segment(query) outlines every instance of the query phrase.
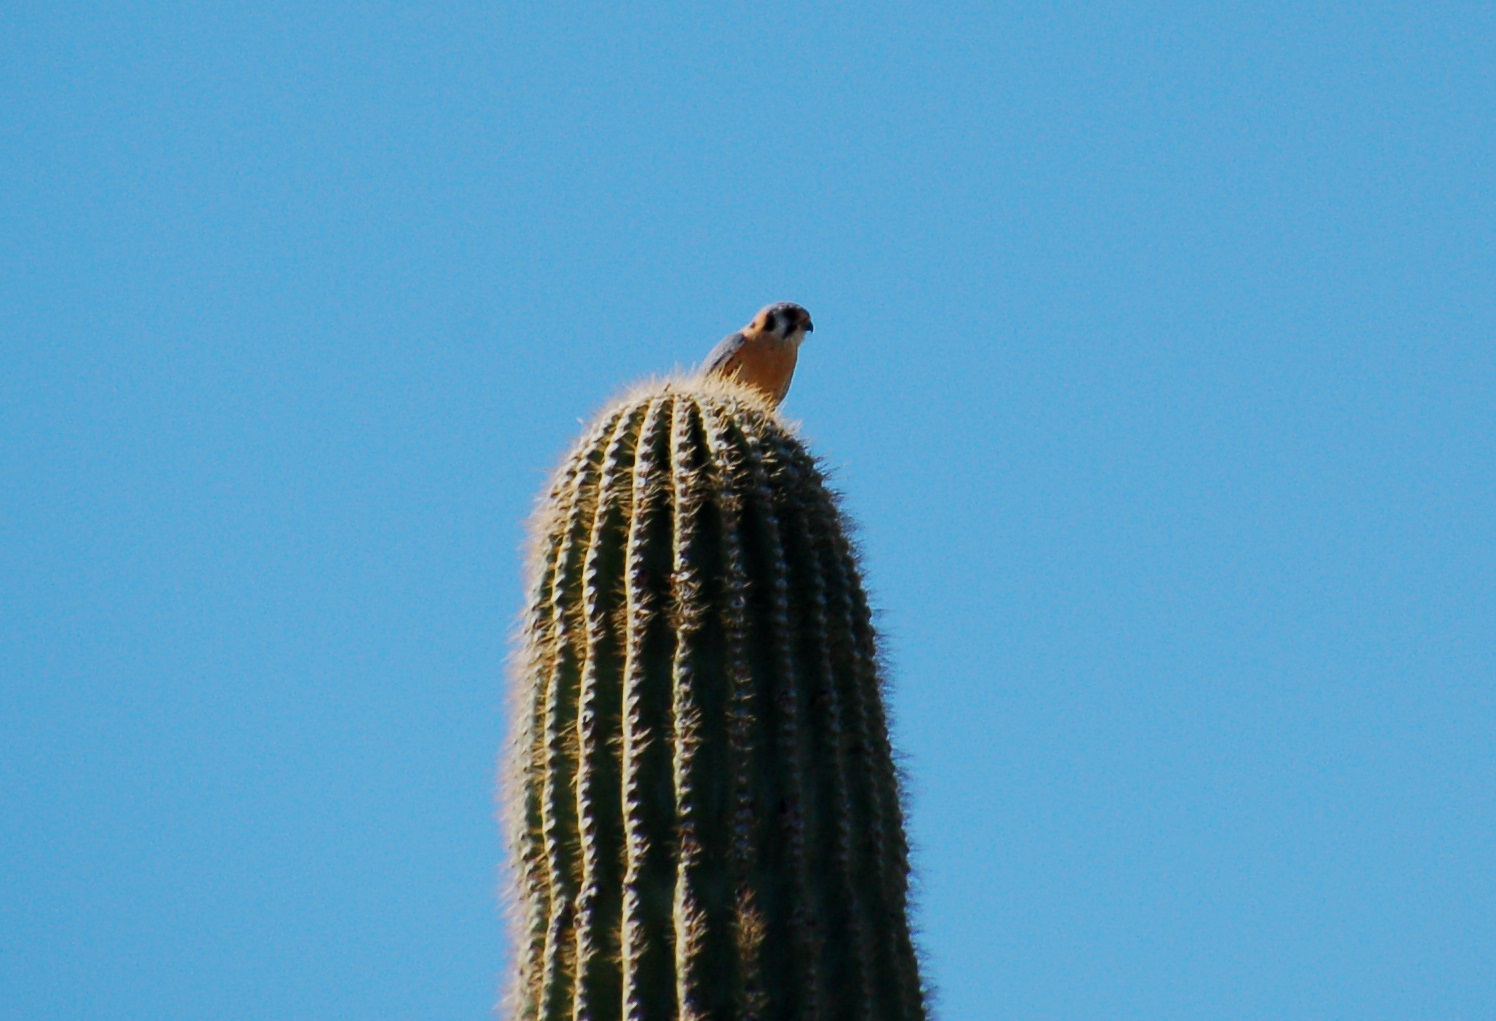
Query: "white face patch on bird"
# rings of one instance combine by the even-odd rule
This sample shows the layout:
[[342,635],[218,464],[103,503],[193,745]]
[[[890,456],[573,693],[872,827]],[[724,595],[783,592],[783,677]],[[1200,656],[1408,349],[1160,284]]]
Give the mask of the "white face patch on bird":
[[790,340],[797,344],[803,340],[805,334],[814,331],[813,323],[807,310],[797,304],[789,302],[780,302],[766,307],[755,317],[754,325],[784,340]]

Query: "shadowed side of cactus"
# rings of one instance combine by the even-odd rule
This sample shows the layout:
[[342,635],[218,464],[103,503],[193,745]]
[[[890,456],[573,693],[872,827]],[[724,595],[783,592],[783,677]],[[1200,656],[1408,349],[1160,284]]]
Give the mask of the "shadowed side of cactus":
[[730,384],[694,381],[664,383],[630,395],[600,416],[558,471],[536,521],[531,595],[518,662],[517,754],[510,785],[520,914],[512,1013],[536,1021],[664,1021],[668,1019],[920,1019],[925,1011],[907,917],[907,853],[869,609],[836,503],[810,455],[759,398]]

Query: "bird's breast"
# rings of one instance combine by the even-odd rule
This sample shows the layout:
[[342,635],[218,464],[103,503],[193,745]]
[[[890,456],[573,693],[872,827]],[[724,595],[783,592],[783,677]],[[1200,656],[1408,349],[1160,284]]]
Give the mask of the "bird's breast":
[[738,375],[745,382],[769,393],[777,400],[782,398],[787,390],[796,364],[797,352],[795,344],[774,339],[765,339],[746,344],[741,354]]

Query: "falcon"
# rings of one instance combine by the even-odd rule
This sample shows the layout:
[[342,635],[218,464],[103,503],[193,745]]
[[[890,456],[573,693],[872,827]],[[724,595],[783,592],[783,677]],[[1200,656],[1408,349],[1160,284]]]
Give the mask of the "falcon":
[[790,386],[800,344],[814,328],[810,315],[802,306],[789,302],[779,302],[767,306],[758,312],[748,325],[725,338],[709,354],[703,366],[704,375],[737,380],[762,392],[775,407],[783,400]]

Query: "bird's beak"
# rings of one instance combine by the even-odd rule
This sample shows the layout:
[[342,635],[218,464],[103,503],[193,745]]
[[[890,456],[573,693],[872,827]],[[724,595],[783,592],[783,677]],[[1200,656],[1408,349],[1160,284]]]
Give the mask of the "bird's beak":
[[805,333],[809,333],[814,331],[813,322],[807,317],[804,322],[803,328]]

